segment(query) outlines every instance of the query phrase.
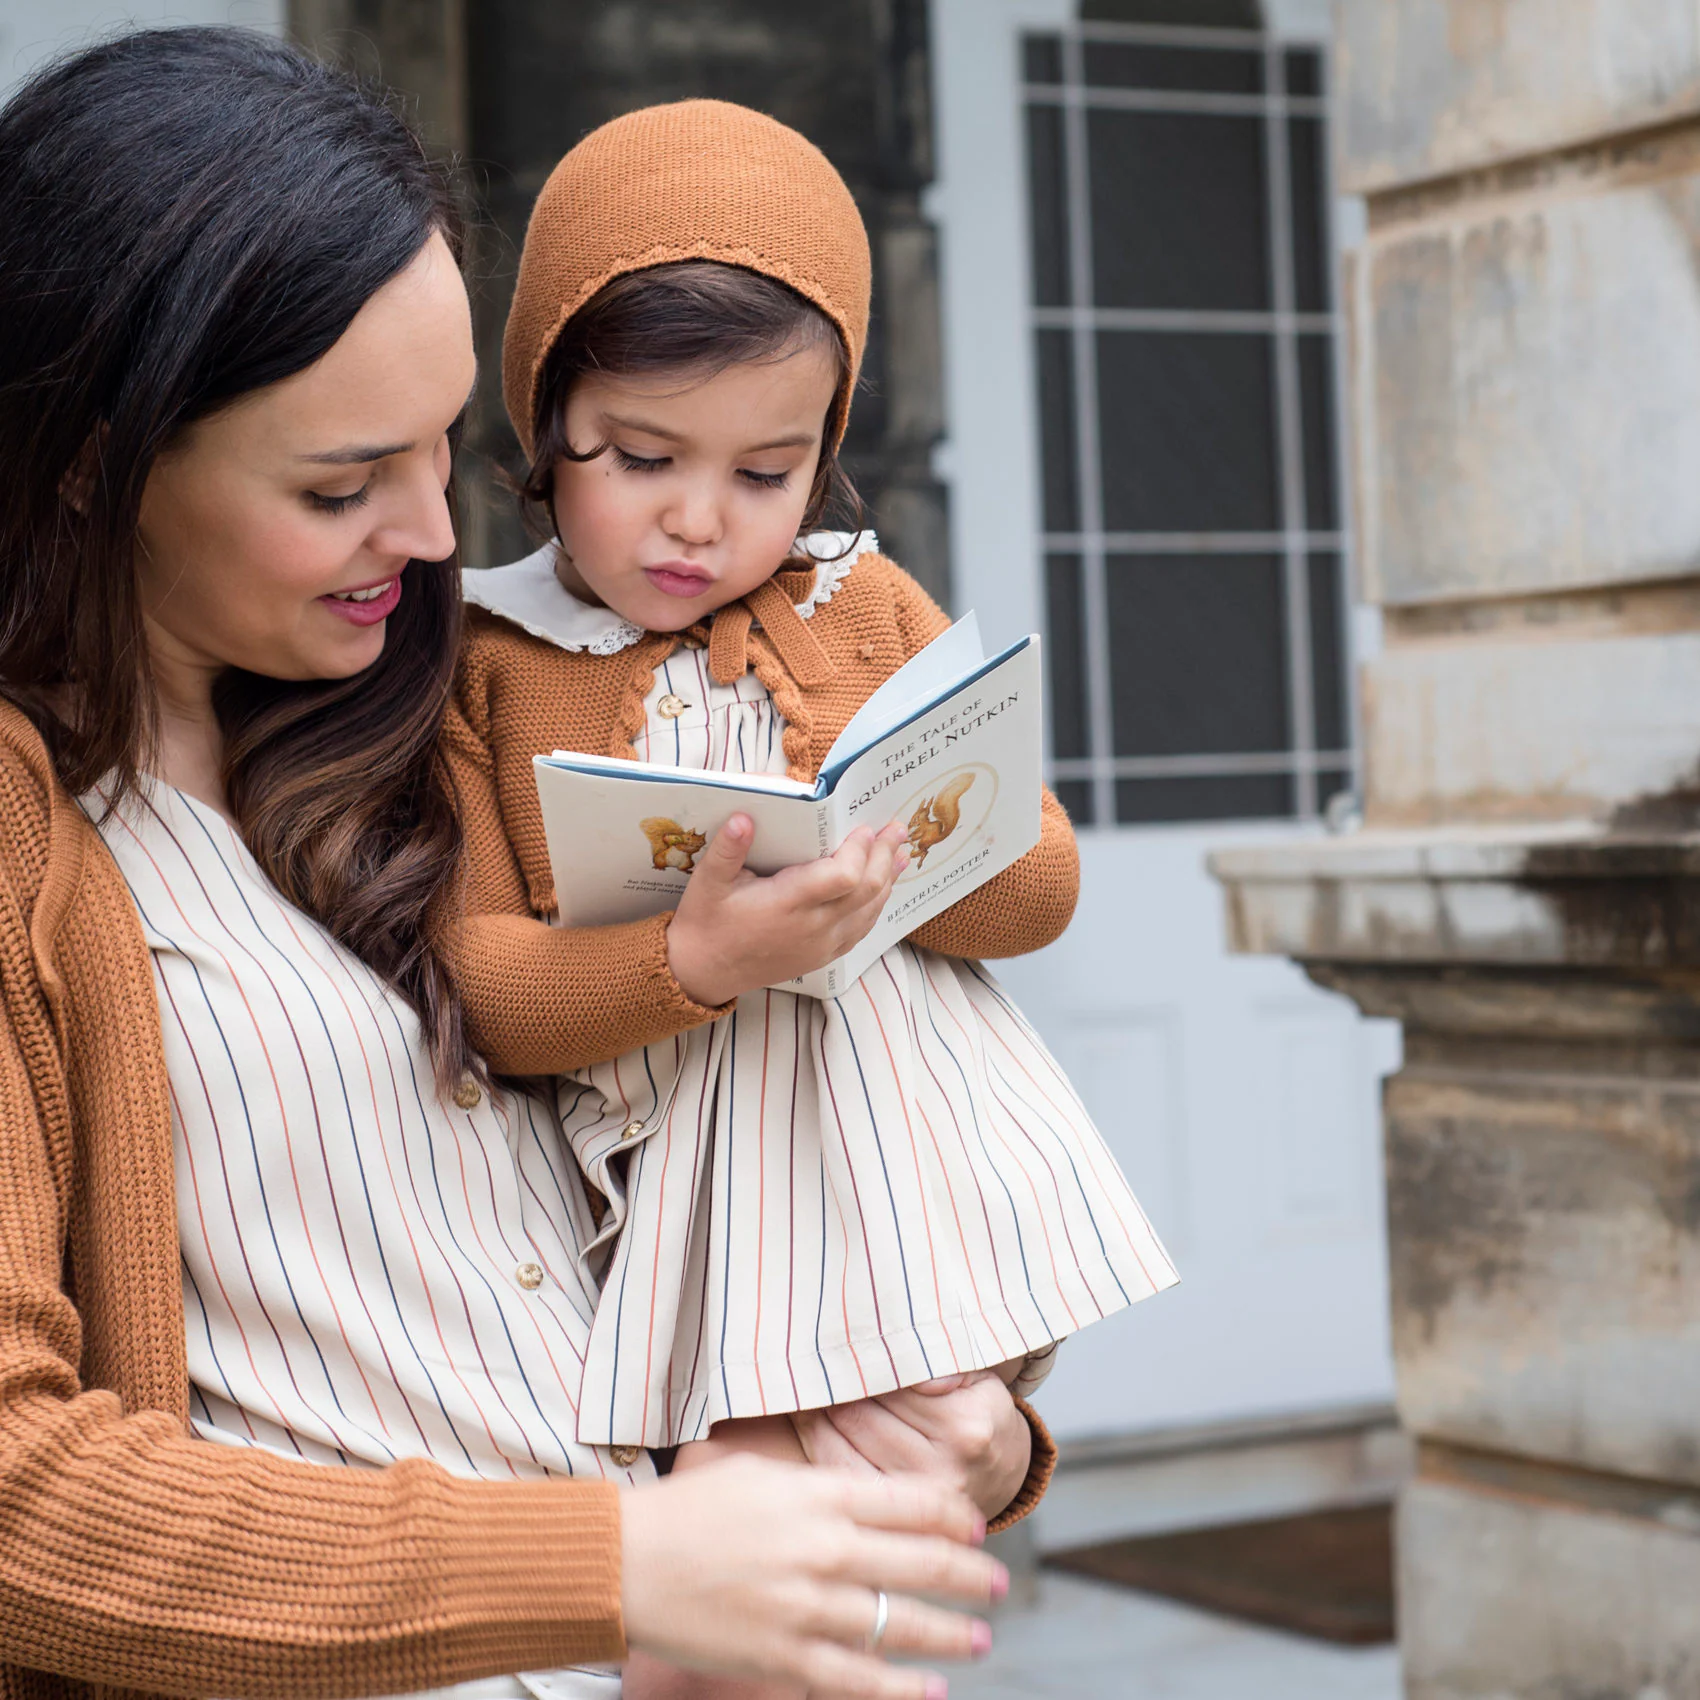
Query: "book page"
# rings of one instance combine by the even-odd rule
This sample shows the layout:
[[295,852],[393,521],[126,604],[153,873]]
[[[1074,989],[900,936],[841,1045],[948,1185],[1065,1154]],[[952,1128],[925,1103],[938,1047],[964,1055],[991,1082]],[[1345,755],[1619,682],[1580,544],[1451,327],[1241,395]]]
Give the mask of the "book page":
[[971,610],[884,681],[853,715],[820,764],[824,774],[906,721],[912,713],[969,675],[986,659],[975,613]]
[[770,873],[830,853],[828,807],[806,795],[779,795],[698,782],[703,777],[690,770],[639,766],[640,780],[539,758],[534,763],[561,925],[598,925],[639,919],[675,908],[701,852],[732,813],[746,813],[756,825],[749,865],[757,873]]
[[897,882],[885,913],[866,938],[830,968],[791,983],[785,988],[817,996],[838,996],[886,951],[926,921],[1013,864],[1039,841],[1041,829],[1042,763],[1041,678],[1037,638],[1015,645],[964,688],[868,750],[845,769],[832,793],[832,837],[839,839],[860,824],[877,830],[895,818],[906,827],[912,862]]

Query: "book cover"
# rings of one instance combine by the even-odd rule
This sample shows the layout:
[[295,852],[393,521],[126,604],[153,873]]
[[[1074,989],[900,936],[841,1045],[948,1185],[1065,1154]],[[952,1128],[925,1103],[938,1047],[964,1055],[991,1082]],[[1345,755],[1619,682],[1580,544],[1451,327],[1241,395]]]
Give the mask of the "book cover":
[[1040,839],[1042,740],[1039,639],[1028,637],[986,660],[970,615],[889,678],[846,727],[812,785],[777,775],[718,773],[560,751],[536,758],[535,767],[562,925],[598,925],[640,918],[676,907],[698,856],[728,817],[743,811],[756,826],[748,866],[760,874],[832,854],[855,827],[904,823],[911,857],[879,922],[854,950],[813,974],[784,983],[784,989],[819,997],[840,996],[894,943],[1016,861]]

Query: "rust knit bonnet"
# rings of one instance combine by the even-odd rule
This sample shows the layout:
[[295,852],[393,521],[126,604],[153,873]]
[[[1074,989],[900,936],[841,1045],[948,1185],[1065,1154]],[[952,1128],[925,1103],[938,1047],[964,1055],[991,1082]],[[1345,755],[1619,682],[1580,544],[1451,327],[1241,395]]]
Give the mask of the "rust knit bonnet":
[[834,401],[827,433],[830,446],[841,441],[866,339],[872,264],[865,229],[849,189],[824,155],[796,131],[759,112],[723,101],[693,100],[634,111],[599,127],[566,154],[546,181],[531,215],[503,345],[503,392],[512,426],[528,456],[532,451],[538,385],[544,362],[570,317],[619,275],[688,259],[716,261],[760,273],[789,285],[824,313],[844,341],[848,373]]

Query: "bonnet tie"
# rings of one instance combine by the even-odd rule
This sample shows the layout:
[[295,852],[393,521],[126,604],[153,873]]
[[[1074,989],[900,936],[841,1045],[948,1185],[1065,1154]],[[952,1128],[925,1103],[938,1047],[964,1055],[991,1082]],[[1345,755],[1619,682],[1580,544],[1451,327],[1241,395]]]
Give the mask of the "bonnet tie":
[[717,611],[710,622],[695,628],[695,635],[706,633],[710,676],[719,684],[730,685],[740,679],[749,668],[748,638],[757,618],[779,659],[798,686],[809,688],[823,684],[836,674],[834,665],[797,610],[795,600],[808,595],[817,577],[813,569],[782,569],[741,598]]

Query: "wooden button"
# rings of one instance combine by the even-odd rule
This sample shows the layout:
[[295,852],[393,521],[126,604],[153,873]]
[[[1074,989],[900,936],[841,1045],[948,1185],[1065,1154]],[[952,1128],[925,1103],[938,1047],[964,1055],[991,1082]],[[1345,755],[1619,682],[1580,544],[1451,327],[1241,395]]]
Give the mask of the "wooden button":
[[620,1467],[629,1468],[637,1462],[641,1452],[641,1447],[626,1445],[615,1445],[610,1448],[610,1456],[613,1462]]
[[475,1108],[481,1101],[482,1094],[475,1081],[468,1077],[462,1080],[454,1089],[452,1096],[456,1106],[464,1110]]
[[535,1262],[524,1262],[517,1266],[515,1273],[515,1279],[520,1286],[529,1291],[536,1290],[544,1283],[545,1273],[541,1265]]
[[660,715],[669,719],[676,719],[685,713],[690,705],[682,698],[674,694],[668,694],[659,701],[657,708]]

